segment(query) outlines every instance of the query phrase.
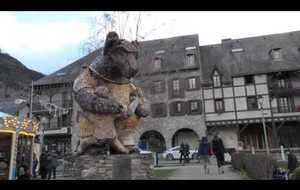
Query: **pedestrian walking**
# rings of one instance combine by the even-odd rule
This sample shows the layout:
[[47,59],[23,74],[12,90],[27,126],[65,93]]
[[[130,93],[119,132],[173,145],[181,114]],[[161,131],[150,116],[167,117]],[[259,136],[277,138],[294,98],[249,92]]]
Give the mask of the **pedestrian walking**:
[[36,178],[37,177],[36,170],[38,165],[38,161],[35,152],[33,155],[33,169],[32,167],[33,178]]
[[188,143],[184,145],[184,159],[185,163],[189,163],[189,160],[190,148]]
[[209,163],[210,145],[208,141],[207,137],[202,137],[202,138],[199,145],[198,152],[198,159],[199,157],[202,162],[203,162],[204,174],[209,174],[208,163]]
[[45,179],[47,178],[48,170],[48,158],[47,153],[45,153],[43,152],[40,157],[40,164],[39,173],[41,177],[41,179]]
[[288,175],[289,177],[298,166],[298,161],[296,155],[291,151],[293,150],[289,150],[287,151],[288,157]]
[[57,156],[58,157],[56,153],[54,151],[50,154],[49,158],[48,173],[48,180],[52,179],[50,178],[53,177],[53,179],[56,179],[56,169],[58,165],[58,161],[57,158],[58,160]]
[[180,159],[180,164],[181,164],[184,157],[185,151],[185,146],[183,142],[180,144],[179,154],[180,152],[180,158],[179,161]]
[[224,173],[223,164],[224,166],[224,156],[225,150],[223,142],[221,138],[220,138],[216,135],[215,135],[212,141],[212,145],[213,151],[216,157],[217,161],[218,172],[219,174]]

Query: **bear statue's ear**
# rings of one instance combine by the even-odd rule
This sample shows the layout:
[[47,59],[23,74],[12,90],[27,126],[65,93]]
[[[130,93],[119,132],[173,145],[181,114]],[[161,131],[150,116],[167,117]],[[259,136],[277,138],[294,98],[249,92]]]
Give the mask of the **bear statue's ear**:
[[104,55],[106,55],[110,49],[114,46],[114,43],[115,45],[117,41],[118,43],[119,38],[118,34],[115,32],[109,32],[106,37],[106,38],[104,46]]

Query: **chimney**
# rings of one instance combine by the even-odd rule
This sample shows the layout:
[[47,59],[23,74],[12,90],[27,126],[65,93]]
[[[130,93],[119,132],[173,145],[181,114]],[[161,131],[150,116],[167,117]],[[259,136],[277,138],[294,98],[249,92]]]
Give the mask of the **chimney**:
[[233,40],[230,38],[225,38],[227,39],[222,39],[221,42],[223,43]]

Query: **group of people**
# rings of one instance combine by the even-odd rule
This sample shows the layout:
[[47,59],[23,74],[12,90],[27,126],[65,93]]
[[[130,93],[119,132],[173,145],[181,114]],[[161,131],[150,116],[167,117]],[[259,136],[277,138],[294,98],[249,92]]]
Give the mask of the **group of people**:
[[39,170],[39,174],[43,180],[47,179],[50,180],[51,178],[56,179],[56,169],[58,165],[58,157],[56,153],[54,152],[43,152],[40,157],[40,161],[38,161],[36,154],[33,154],[32,174],[32,176],[30,174],[30,170],[29,169],[26,165],[22,164],[19,169],[18,172],[18,179],[21,180],[28,180],[32,178],[30,177],[33,177],[33,179],[36,179],[38,175],[37,174],[38,163],[40,163]]
[[189,144],[186,144],[182,142],[180,146],[180,151],[179,149],[180,155],[180,162],[181,164],[183,160],[183,163],[188,163],[189,161],[189,157],[190,151]]
[[46,179],[50,180],[51,178],[56,179],[56,169],[58,165],[58,157],[56,153],[54,152],[48,153],[50,152],[43,152],[40,157],[40,162],[39,173],[41,177],[41,179]]
[[202,160],[205,174],[209,174],[209,170],[208,165],[210,161],[209,160],[210,156],[215,155],[217,161],[218,171],[219,174],[224,173],[224,169],[223,166],[225,163],[224,155],[225,153],[225,148],[222,139],[215,135],[211,143],[208,142],[208,138],[206,137],[202,137],[202,139],[200,141],[198,151],[198,155],[199,163],[201,159]]

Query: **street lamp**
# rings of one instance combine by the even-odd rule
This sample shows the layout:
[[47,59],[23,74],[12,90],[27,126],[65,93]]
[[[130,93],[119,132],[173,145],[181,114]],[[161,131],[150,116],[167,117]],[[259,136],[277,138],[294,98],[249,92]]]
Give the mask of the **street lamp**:
[[266,149],[268,156],[270,153],[269,147],[268,143],[267,134],[265,121],[263,107],[263,96],[261,95],[258,96],[258,101],[260,106],[262,117],[263,126],[265,141]]

